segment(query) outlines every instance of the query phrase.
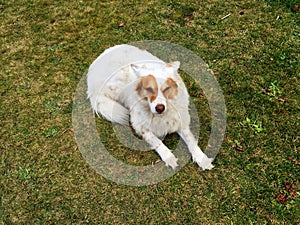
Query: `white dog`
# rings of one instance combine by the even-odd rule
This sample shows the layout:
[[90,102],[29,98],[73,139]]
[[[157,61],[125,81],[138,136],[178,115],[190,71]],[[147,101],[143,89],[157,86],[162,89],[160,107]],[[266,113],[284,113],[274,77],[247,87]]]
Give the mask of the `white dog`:
[[157,152],[166,165],[174,169],[178,166],[177,159],[169,149],[163,144],[162,139],[169,133],[177,132],[187,145],[194,161],[204,170],[214,168],[211,163],[213,159],[207,157],[198,146],[196,140],[191,132],[189,127],[190,121],[190,116],[188,111],[189,103],[189,96],[184,83],[178,73],[179,62],[166,63],[144,50],[128,45],[117,45],[107,50],[98,57],[92,64],[89,69],[87,77],[88,89],[87,93],[94,111],[101,114],[107,120],[121,124],[128,125],[130,117],[131,124],[137,134],[142,136],[145,141]]

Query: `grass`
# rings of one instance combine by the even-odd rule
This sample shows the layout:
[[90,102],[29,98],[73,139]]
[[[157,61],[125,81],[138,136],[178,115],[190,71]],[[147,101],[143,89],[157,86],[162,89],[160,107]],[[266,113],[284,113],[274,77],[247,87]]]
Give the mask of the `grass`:
[[[0,2],[1,37],[0,41],[1,61],[1,105],[0,109],[1,123],[0,139],[1,153],[0,224],[220,224],[300,224],[300,190],[299,147],[300,119],[300,80],[299,50],[300,46],[300,13],[290,10],[298,1],[229,1],[221,0],[184,2],[180,1],[61,1],[27,0],[15,1]],[[214,72],[224,93],[227,110],[227,130],[225,140],[215,162],[215,170],[201,173],[193,163],[188,164],[171,178],[152,186],[136,187],[120,185],[107,180],[95,172],[84,160],[77,147],[71,125],[72,101],[77,84],[92,61],[105,49],[116,44],[133,42],[141,40],[164,40],[184,46],[203,58]],[[152,152],[133,152],[121,146],[114,137],[110,123],[100,119],[97,125],[101,135],[115,148],[114,154],[121,159],[134,164],[147,164],[159,158]],[[188,88],[197,108],[203,111],[199,116],[201,120],[199,145],[204,149],[209,134],[210,120],[205,98],[196,85],[187,81]],[[173,134],[167,141],[172,147],[178,139]],[[227,19],[220,19],[231,12]]]

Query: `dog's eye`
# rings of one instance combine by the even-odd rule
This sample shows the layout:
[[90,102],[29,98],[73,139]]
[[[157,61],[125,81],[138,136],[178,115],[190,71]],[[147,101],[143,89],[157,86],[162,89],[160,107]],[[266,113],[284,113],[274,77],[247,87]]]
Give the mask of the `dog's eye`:
[[164,92],[168,91],[171,87],[167,87],[162,91]]
[[154,92],[153,88],[149,87],[145,89],[147,90],[145,91],[151,92],[149,93],[154,93]]

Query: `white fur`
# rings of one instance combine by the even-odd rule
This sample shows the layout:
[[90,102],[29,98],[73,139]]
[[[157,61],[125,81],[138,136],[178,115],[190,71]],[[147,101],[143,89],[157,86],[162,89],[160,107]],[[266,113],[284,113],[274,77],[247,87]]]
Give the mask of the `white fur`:
[[[109,121],[116,122],[121,124],[128,125],[130,114],[130,121],[137,134],[141,135],[148,144],[159,154],[161,158],[167,165],[174,169],[178,166],[176,157],[173,154],[163,143],[161,139],[169,133],[177,132],[186,143],[194,161],[204,170],[213,168],[212,161],[201,150],[197,145],[197,142],[189,128],[190,120],[190,116],[188,111],[189,101],[189,96],[185,86],[177,71],[179,67],[179,62],[173,62],[172,66],[168,65],[148,52],[129,45],[117,45],[105,51],[93,62],[89,69],[87,78],[88,88],[87,92],[93,109],[97,113],[99,113]],[[178,93],[174,99],[166,99],[159,88],[156,99],[151,103],[139,96],[136,90],[136,85],[140,78],[150,74],[154,76],[159,87],[165,82],[167,78],[172,78],[176,83],[178,87]],[[156,112],[155,108],[157,104],[163,104],[165,108],[164,112],[160,114]]]

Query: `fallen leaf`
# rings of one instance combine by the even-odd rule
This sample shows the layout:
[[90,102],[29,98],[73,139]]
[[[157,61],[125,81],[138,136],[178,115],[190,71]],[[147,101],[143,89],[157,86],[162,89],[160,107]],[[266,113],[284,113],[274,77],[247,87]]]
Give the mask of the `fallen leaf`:
[[286,101],[286,100],[282,98],[278,98],[278,102],[279,101],[283,103]]
[[299,12],[299,6],[298,5],[294,5],[293,10],[293,12]]
[[291,161],[296,165],[300,165],[300,162],[296,159],[292,158],[294,157],[289,157],[290,162]]
[[290,195],[292,198],[300,198],[300,196],[296,193],[297,191],[296,192],[296,187],[298,184],[297,180],[295,183],[288,182],[284,183],[284,186],[286,190]]
[[236,147],[236,150],[240,152],[243,152],[243,146],[240,145]]
[[281,193],[278,189],[278,193],[276,197],[276,201],[282,204],[287,204],[288,198],[285,194]]

